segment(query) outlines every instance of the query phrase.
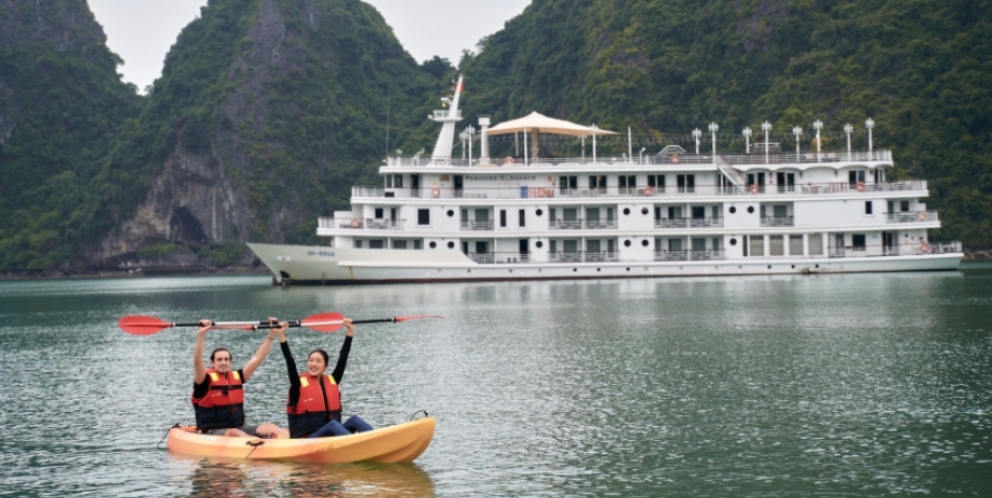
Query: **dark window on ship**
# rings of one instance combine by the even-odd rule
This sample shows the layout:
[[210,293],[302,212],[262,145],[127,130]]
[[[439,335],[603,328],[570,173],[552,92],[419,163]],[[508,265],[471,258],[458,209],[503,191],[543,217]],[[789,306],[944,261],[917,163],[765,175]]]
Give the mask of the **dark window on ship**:
[[865,214],[869,215],[873,214],[873,210],[872,201],[865,201]]
[[403,240],[394,240],[393,243],[393,249],[407,249],[407,241]]
[[525,227],[525,210],[521,209],[518,214],[519,218],[519,226],[521,227]]
[[413,246],[414,250],[422,250],[422,241],[420,240],[414,240],[413,242]]
[[380,239],[376,240],[370,240],[369,243],[369,248],[372,249],[383,249],[384,247],[384,241]]
[[686,175],[677,175],[677,181],[678,189],[679,193],[694,193],[695,183],[693,174]]
[[660,192],[664,192],[665,182],[665,175],[648,175],[647,180],[649,186],[655,189]]
[[403,186],[403,176],[401,175],[394,175],[393,186],[396,188],[402,188]]
[[910,208],[910,202],[908,201],[900,201],[900,211],[904,212],[908,212]]
[[591,191],[597,191],[600,193],[605,193],[607,186],[606,176],[600,175],[589,175],[589,187]]
[[355,248],[359,248],[360,250],[363,246],[363,241],[359,239],[357,240],[355,240]]
[[430,209],[418,209],[418,225],[430,225]]
[[507,215],[506,210],[501,210],[500,213],[500,227],[507,227]]
[[578,176],[559,176],[559,187],[561,195],[568,195],[569,189],[573,190],[577,189],[578,180]]
[[852,234],[852,249],[855,250],[861,250],[861,251],[865,250],[866,242],[866,235],[862,234]]
[[375,208],[374,214],[374,218],[377,219],[382,219],[384,215],[384,211],[383,208]]

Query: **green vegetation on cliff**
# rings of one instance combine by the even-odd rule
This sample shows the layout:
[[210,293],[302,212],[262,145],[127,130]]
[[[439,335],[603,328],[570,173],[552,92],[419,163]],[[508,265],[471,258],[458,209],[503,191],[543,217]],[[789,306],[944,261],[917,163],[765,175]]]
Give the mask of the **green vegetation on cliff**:
[[939,209],[944,227],[937,236],[960,239],[969,247],[992,247],[992,49],[992,3],[986,0],[888,0],[879,2],[804,0],[721,0],[701,3],[687,0],[535,0],[523,14],[508,22],[505,29],[483,40],[480,52],[461,61],[470,87],[466,115],[493,112],[498,121],[533,111],[621,130],[631,125],[639,134],[657,136],[662,132],[682,136],[715,120],[724,132],[721,148],[740,148],[739,131],[747,125],[756,130],[765,119],[772,122],[780,140],[790,142],[789,130],[797,124],[809,130],[813,121],[820,118],[831,132],[824,145],[841,148],[841,131],[846,122],[858,127],[857,144],[865,148],[864,120],[870,116],[876,121],[875,146],[893,150],[902,175],[930,179],[930,206]]

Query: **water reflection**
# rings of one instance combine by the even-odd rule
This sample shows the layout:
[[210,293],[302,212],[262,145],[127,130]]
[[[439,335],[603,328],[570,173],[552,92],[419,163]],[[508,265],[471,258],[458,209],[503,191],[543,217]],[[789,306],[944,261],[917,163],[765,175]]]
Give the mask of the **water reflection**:
[[169,455],[173,465],[174,482],[189,486],[189,492],[180,494],[191,497],[238,497],[253,496],[332,497],[378,497],[382,496],[419,498],[435,496],[434,484],[429,475],[415,464],[344,464],[334,465],[302,463],[251,461],[210,458],[192,458],[179,455]]

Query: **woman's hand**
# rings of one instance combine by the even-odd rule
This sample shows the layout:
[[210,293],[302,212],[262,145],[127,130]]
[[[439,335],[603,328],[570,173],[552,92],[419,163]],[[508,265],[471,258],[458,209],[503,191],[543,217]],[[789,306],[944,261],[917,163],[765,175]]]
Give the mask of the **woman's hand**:
[[347,328],[347,334],[346,332],[347,337],[354,337],[355,329],[352,318],[345,318],[343,321],[344,326]]
[[279,328],[271,329],[278,335],[280,343],[285,343],[287,339],[285,333],[289,326],[288,322],[279,322]]

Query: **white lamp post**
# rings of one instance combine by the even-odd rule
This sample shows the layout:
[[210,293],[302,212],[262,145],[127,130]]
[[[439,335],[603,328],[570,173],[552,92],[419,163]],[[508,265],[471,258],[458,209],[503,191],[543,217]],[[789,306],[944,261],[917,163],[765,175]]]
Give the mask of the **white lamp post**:
[[769,156],[768,158],[769,150],[769,138],[768,134],[772,127],[771,123],[767,121],[764,121],[761,126],[765,134],[764,143],[765,155],[766,165],[769,161]]
[[696,155],[699,155],[700,138],[702,133],[700,129],[697,128],[692,131],[692,135],[695,140],[695,145]]
[[592,132],[592,160],[594,165],[596,163],[597,155],[597,148],[596,133],[599,127],[595,124],[592,124],[590,128],[591,128]]
[[822,120],[816,120],[813,124],[814,129],[816,130],[817,152],[817,162],[820,162],[821,148],[821,137],[820,132],[823,126]]
[[795,126],[792,131],[795,137],[796,141],[796,148],[797,162],[800,155],[800,138],[803,132],[802,128],[798,126]]
[[711,133],[712,138],[713,160],[714,164],[716,164],[717,148],[717,144],[716,135],[719,130],[719,125],[712,121],[708,128]]
[[646,147],[642,147],[639,152],[639,163],[643,164],[643,155],[646,150]]
[[873,152],[872,132],[875,122],[869,117],[865,124],[868,131],[868,148],[869,156]]
[[750,127],[745,127],[747,128],[743,129],[742,134],[745,138],[746,142],[746,153],[750,155],[750,143],[749,141],[753,133]]
[[851,135],[854,130],[853,126],[849,123],[844,126],[844,131],[847,137],[847,141],[848,161],[852,161],[851,139]]
[[466,134],[467,136],[466,130],[462,129],[464,130],[459,134],[459,137],[461,144],[463,160],[466,159],[467,153],[467,147],[466,140],[467,142]]

